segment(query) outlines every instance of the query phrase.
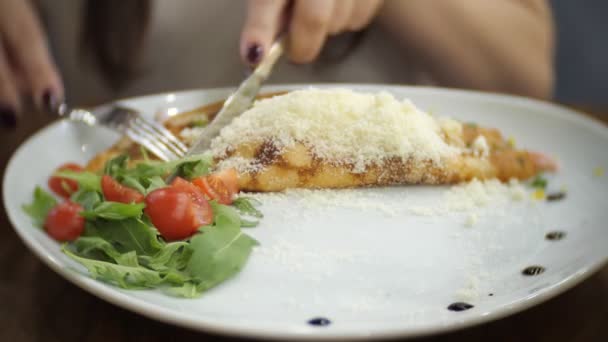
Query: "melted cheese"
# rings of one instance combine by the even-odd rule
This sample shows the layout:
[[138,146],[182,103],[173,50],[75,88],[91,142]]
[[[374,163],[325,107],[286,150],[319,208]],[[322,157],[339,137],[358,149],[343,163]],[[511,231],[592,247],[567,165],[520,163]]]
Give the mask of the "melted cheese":
[[[379,163],[388,158],[410,159],[415,162],[432,162],[440,166],[449,157],[459,152],[459,148],[448,145],[444,140],[442,130],[436,119],[416,107],[408,100],[399,101],[389,94],[384,92],[376,94],[362,93],[344,89],[311,89],[297,91],[256,102],[253,107],[244,113],[221,131],[220,135],[212,142],[212,153],[219,158],[226,157],[226,152],[241,144],[260,144],[269,140],[281,151],[292,146],[298,142],[306,145],[315,156],[332,163],[354,165],[353,172],[363,172],[366,166],[372,163]],[[230,158],[224,162],[223,167],[235,166],[243,172],[248,167],[242,160],[234,161],[233,165],[225,165],[230,162]]]

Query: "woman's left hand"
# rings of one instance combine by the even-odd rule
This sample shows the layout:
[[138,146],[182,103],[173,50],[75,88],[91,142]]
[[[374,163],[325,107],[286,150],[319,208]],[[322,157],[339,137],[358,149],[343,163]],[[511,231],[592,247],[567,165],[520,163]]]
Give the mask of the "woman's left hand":
[[254,65],[258,63],[269,48],[278,33],[285,28],[289,36],[289,49],[288,53],[290,60],[296,63],[308,63],[313,61],[319,54],[328,36],[335,35],[343,32],[360,30],[366,27],[374,18],[382,4],[382,0],[295,0],[289,9],[290,0],[249,0],[247,14],[241,37],[241,56],[245,63]]

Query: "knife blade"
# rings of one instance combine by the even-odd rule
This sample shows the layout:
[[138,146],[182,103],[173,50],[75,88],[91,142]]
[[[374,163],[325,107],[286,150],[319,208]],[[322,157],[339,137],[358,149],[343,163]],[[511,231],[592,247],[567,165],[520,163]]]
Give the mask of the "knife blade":
[[284,37],[281,37],[274,42],[268,53],[257,66],[253,71],[251,75],[242,82],[237,89],[224,103],[221,109],[212,121],[206,127],[196,142],[188,151],[186,156],[190,156],[203,153],[210,148],[212,139],[218,135],[221,129],[231,123],[232,120],[251,107],[263,83],[269,75],[274,65],[285,49]]

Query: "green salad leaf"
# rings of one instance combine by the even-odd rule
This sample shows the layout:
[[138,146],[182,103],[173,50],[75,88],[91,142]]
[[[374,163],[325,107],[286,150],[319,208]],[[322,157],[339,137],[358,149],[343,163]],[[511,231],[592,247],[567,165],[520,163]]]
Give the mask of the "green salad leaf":
[[190,243],[193,253],[188,264],[187,269],[194,279],[198,281],[197,290],[202,292],[211,288],[231,277],[240,271],[246,262],[254,246],[258,245],[257,241],[241,231],[238,214],[232,213],[216,203],[213,207],[218,209],[215,220],[214,225],[200,228],[200,233],[191,238]]
[[159,272],[138,266],[128,265],[120,265],[109,262],[82,257],[77,255],[64,246],[62,250],[67,256],[81,264],[88,270],[92,278],[100,280],[120,286],[122,288],[130,289],[147,288],[152,288],[158,286],[163,282],[163,278]]
[[91,209],[81,212],[81,216],[82,216],[88,219],[94,219],[101,218],[111,220],[122,220],[130,218],[141,218],[145,204],[141,203],[137,204],[128,204],[117,202],[106,201],[97,204]]
[[83,171],[81,172],[66,170],[55,172],[54,176],[66,178],[74,180],[79,184],[79,189],[101,192],[101,176],[100,176],[92,172]]
[[177,174],[181,177],[186,179],[191,180],[200,176],[208,174],[210,171],[211,164],[206,160],[202,160],[187,161],[182,163],[178,165],[177,170]]
[[257,209],[253,203],[258,204],[256,199],[245,197],[239,197],[233,202],[233,206],[242,214],[247,215],[258,218],[263,218],[262,212]]
[[104,167],[103,173],[108,175],[115,179],[119,179],[126,171],[128,163],[129,157],[128,155],[120,155],[115,157],[107,162]]
[[97,205],[103,201],[102,197],[100,193],[96,191],[87,190],[83,189],[79,189],[79,190],[72,194],[70,198],[71,201],[79,204],[86,210],[91,210]]
[[132,251],[136,251],[138,255],[154,255],[164,247],[164,243],[159,240],[157,231],[151,226],[139,219],[131,218],[120,220],[113,220],[99,219],[92,222],[87,222],[86,232],[88,236],[97,236],[109,242],[116,247],[119,252],[123,253]]
[[179,270],[183,270],[187,265],[192,254],[192,251],[189,246],[188,242],[182,241],[167,243],[163,249],[154,255],[150,256],[140,256],[140,261],[147,267],[159,271],[168,271],[172,269]]
[[[215,219],[211,225],[199,228],[198,232],[188,240],[165,242],[144,211],[145,203],[126,204],[104,200],[101,187],[101,175],[89,172],[60,171],[54,175],[76,180],[80,189],[71,195],[70,200],[81,205],[85,209],[79,214],[85,218],[85,231],[79,238],[62,246],[62,251],[70,258],[84,266],[93,278],[128,289],[157,288],[169,295],[190,298],[199,296],[207,290],[232,277],[244,267],[254,246],[258,244],[256,240],[242,232],[241,228],[255,226],[258,222],[245,220],[241,215],[261,219],[262,213],[256,209],[251,199],[240,198],[235,201],[233,206],[222,205],[214,201],[210,202]],[[145,194],[168,185],[163,178],[173,172],[186,179],[192,179],[209,173],[212,165],[212,158],[208,155],[193,156],[179,161],[163,162],[147,160],[130,168],[128,155],[121,155],[106,162],[103,172],[122,184]],[[35,189],[33,202],[22,207],[38,226],[43,224],[49,210],[57,204],[57,200],[39,187]]]
[[34,222],[35,226],[42,227],[48,213],[51,209],[57,205],[57,200],[49,193],[44,190],[40,187],[36,187],[33,194],[33,201],[29,204],[23,205],[22,208],[26,214],[30,216]]

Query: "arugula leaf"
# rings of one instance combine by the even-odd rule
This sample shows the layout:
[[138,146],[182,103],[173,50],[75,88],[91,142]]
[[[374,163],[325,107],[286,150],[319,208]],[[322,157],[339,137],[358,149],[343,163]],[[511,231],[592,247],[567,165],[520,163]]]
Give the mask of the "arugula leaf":
[[252,221],[241,218],[240,220],[240,224],[241,228],[249,228],[256,227],[259,223],[259,221]]
[[121,180],[121,184],[122,184],[130,188],[132,188],[143,194],[146,194],[146,189],[145,187],[140,180],[130,175],[124,175]]
[[92,278],[97,279],[114,284],[126,289],[147,288],[155,287],[162,283],[163,279],[159,272],[147,269],[143,267],[139,266],[119,265],[104,261],[85,258],[77,255],[72,252],[64,245],[62,248],[62,252],[72,259],[81,264],[88,270]]
[[111,243],[97,236],[82,236],[67,245],[70,249],[81,256],[88,258],[99,260],[115,261],[120,258],[121,254]]
[[164,180],[159,176],[156,176],[148,178],[148,184],[145,190],[146,195],[147,194],[157,189],[162,188],[167,186]]
[[80,189],[71,195],[70,200],[81,205],[85,210],[90,210],[94,208],[98,204],[102,202],[102,198],[100,194],[96,191]]
[[233,201],[233,205],[240,213],[258,218],[263,218],[263,213],[256,208],[251,202],[258,202],[255,199],[246,197],[240,197]]
[[254,246],[258,244],[256,240],[243,233],[240,228],[240,218],[234,209],[211,202],[214,207],[214,213],[216,217],[214,225],[201,228],[200,233],[191,238],[190,243],[193,253],[188,264],[187,269],[193,278],[199,281],[196,289],[202,292],[215,286],[239,272],[246,262]]
[[156,229],[139,219],[131,218],[115,221],[100,219],[89,223],[86,228],[87,236],[97,236],[111,243],[119,252],[123,253],[135,250],[138,255],[154,255],[164,247],[164,243],[159,241]]
[[36,187],[33,194],[33,201],[29,204],[23,205],[22,208],[26,214],[30,216],[34,222],[35,226],[42,227],[48,213],[51,209],[57,205],[57,200],[49,193],[44,190],[40,187]]
[[108,175],[117,180],[121,175],[122,176],[127,168],[127,164],[129,159],[128,155],[123,154],[116,157],[110,160],[105,164],[103,173]]
[[54,176],[66,178],[74,180],[79,184],[79,188],[86,190],[101,192],[101,177],[95,173],[83,171],[84,172],[79,172],[68,170],[64,170],[55,173]]
[[166,244],[162,250],[152,256],[140,256],[140,261],[147,267],[159,271],[167,271],[171,269],[175,269],[180,270],[185,268],[192,254],[191,250],[188,243],[184,241],[179,241]]
[[237,211],[233,207],[221,204],[220,204],[215,200],[209,201],[210,206],[211,205],[214,216],[214,226],[223,226],[228,225],[233,226],[240,227],[241,220],[239,215]]
[[110,220],[123,220],[129,218],[141,218],[145,204],[141,203],[137,204],[128,204],[117,202],[106,201],[98,204],[91,210],[87,210],[80,213],[80,215],[88,219],[93,219],[102,218]]
[[197,286],[195,283],[189,281],[182,284],[184,285],[175,287],[171,287],[164,289],[165,293],[172,296],[188,298],[195,298],[200,296],[201,292],[197,290]]
[[206,160],[200,159],[202,160],[187,161],[182,163],[177,166],[177,172],[178,176],[186,179],[191,180],[200,176],[208,174],[210,170],[211,164]]
[[135,251],[129,251],[131,252],[124,253],[120,255],[115,259],[117,264],[120,265],[134,267],[138,267],[140,266],[138,261],[137,254]]

